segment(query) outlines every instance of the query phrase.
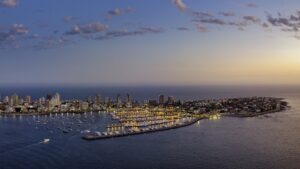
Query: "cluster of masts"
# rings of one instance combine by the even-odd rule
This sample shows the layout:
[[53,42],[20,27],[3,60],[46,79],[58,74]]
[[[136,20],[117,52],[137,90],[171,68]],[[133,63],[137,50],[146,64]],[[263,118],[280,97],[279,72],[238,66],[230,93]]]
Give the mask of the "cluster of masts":
[[120,137],[139,134],[154,132],[172,129],[182,127],[192,124],[196,122],[201,118],[191,116],[183,112],[181,112],[175,109],[171,112],[166,113],[166,111],[136,111],[127,109],[127,111],[118,111],[110,113],[114,122],[107,125],[107,130],[103,132],[95,131],[96,132],[91,132],[82,137],[83,139],[90,140],[102,139],[116,137]]

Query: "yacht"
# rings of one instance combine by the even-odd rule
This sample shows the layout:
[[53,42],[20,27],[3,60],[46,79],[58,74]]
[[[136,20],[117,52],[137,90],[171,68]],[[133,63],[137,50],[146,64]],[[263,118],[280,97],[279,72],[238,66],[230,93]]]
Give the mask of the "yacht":
[[42,143],[46,144],[50,142],[50,139],[44,139]]

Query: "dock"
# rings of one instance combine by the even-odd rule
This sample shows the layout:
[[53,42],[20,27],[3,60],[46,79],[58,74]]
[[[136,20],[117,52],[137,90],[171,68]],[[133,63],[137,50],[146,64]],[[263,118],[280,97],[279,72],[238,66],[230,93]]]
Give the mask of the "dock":
[[117,134],[99,135],[99,133],[90,133],[82,137],[82,139],[89,141],[96,140],[106,139],[120,137],[124,137],[128,136],[144,134],[158,132],[163,131],[180,128],[184,127],[189,126],[196,123],[197,122],[203,118],[194,118],[194,119],[188,122],[183,123],[181,124],[177,124],[173,126],[167,127],[163,127],[156,129],[152,129],[141,131],[136,131],[121,133]]

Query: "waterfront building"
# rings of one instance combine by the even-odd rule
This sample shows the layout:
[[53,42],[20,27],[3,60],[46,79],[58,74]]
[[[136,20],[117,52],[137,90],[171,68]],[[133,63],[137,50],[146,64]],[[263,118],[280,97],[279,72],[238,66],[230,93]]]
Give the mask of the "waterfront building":
[[31,96],[25,96],[24,102],[29,103],[31,103]]
[[40,106],[45,105],[46,101],[46,99],[47,98],[43,97],[39,99],[38,104]]
[[128,92],[126,95],[126,103],[131,103],[132,101],[131,96]]
[[51,100],[46,99],[48,100],[45,101],[45,105],[49,110],[53,108],[52,107]]
[[10,99],[10,105],[13,106],[17,106],[19,103],[19,96],[17,94],[13,94]]
[[55,107],[57,107],[61,105],[61,98],[59,93],[56,93],[51,99],[50,101],[49,99],[49,106],[48,104],[49,109],[51,109]]
[[88,103],[92,103],[93,101],[92,97],[90,95],[87,100]]
[[23,105],[24,103],[24,99],[22,98],[20,98],[18,104],[19,105]]
[[174,105],[175,101],[174,97],[173,96],[169,96],[167,102],[168,105]]
[[128,92],[126,95],[126,107],[132,107],[132,99],[130,94]]
[[54,99],[55,106],[57,106],[61,105],[61,97],[59,93],[56,93],[53,99]]
[[121,107],[122,106],[122,102],[121,95],[119,93],[116,98],[116,102],[118,107]]
[[5,104],[9,103],[9,97],[7,96],[5,96],[3,100],[3,103],[7,103]]
[[95,101],[93,102],[97,105],[100,105],[101,103],[101,95],[99,94],[98,93],[95,97]]
[[149,102],[149,100],[144,100],[143,103],[144,106],[148,106]]
[[159,95],[159,105],[164,105],[164,95],[160,94],[162,95]]
[[158,104],[157,105],[157,100],[149,100],[148,105],[151,106],[157,106]]
[[87,111],[89,107],[89,103],[87,102],[79,102],[81,112],[82,111]]

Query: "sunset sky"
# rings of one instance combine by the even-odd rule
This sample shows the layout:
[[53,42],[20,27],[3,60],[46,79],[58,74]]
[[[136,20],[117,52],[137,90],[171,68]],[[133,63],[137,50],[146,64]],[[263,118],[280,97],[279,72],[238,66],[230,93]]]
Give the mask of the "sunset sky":
[[242,0],[0,0],[0,85],[253,85],[267,84],[284,85],[300,85],[300,0],[259,0],[254,1]]

